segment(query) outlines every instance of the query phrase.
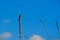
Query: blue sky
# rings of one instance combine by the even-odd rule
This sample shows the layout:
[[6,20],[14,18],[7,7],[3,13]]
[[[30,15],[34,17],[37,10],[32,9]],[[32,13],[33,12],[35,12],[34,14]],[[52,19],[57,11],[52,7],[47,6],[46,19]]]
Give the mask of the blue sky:
[[[46,25],[48,32],[48,34],[52,36],[57,37],[59,38],[60,36],[58,34],[55,21],[57,21],[54,19],[57,19],[58,21],[59,27],[60,29],[60,18],[59,20],[60,17],[60,0],[0,0],[0,34],[5,33],[3,32],[8,32],[12,33],[12,37],[8,40],[17,40],[18,38],[19,33],[18,28],[18,16],[20,11],[22,15],[22,22],[21,20],[22,26],[22,31],[23,35],[28,36],[38,35],[41,36],[47,40],[48,40],[48,38],[46,32],[43,27],[40,21],[40,19],[43,20]],[[49,40],[53,40],[55,39],[51,39]]]

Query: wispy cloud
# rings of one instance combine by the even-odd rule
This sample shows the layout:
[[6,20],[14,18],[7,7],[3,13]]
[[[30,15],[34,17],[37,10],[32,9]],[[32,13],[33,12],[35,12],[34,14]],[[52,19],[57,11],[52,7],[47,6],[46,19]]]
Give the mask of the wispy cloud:
[[2,22],[5,23],[10,23],[12,21],[9,19],[3,19]]
[[7,32],[4,32],[2,36],[4,37],[2,38],[10,38],[11,37],[11,33]]
[[0,38],[4,38],[7,39],[11,38],[11,35],[13,35],[9,32],[4,32],[4,33],[0,35]]
[[32,38],[31,36],[29,40],[45,40],[45,39],[38,35],[33,35]]

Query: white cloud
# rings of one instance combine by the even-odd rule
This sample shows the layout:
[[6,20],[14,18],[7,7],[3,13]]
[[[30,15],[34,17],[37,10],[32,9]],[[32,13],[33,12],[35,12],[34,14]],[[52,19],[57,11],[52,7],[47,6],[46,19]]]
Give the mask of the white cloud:
[[28,39],[30,40],[45,40],[45,39],[38,35],[33,35],[33,36]]
[[0,38],[5,39],[3,38],[7,39],[11,38],[11,33],[9,32],[4,32],[4,33],[0,35]]
[[7,32],[4,32],[2,36],[3,38],[7,38],[7,39],[11,37],[11,33]]
[[2,37],[2,35],[0,35],[0,40]]
[[2,22],[5,23],[10,23],[12,21],[9,19],[3,19]]

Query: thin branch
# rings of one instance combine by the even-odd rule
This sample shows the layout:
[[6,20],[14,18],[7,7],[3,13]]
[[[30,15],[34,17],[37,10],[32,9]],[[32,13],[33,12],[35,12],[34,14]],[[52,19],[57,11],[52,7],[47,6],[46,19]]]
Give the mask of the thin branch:
[[56,25],[58,32],[59,36],[60,34],[60,32],[57,20],[56,21]]
[[19,26],[19,30],[20,38],[19,36],[20,40],[22,40],[22,31],[21,20],[21,13],[18,18]]
[[48,31],[45,24],[41,19],[40,21],[43,25],[43,27],[45,30],[48,37],[49,38],[50,38],[50,34],[49,36]]

